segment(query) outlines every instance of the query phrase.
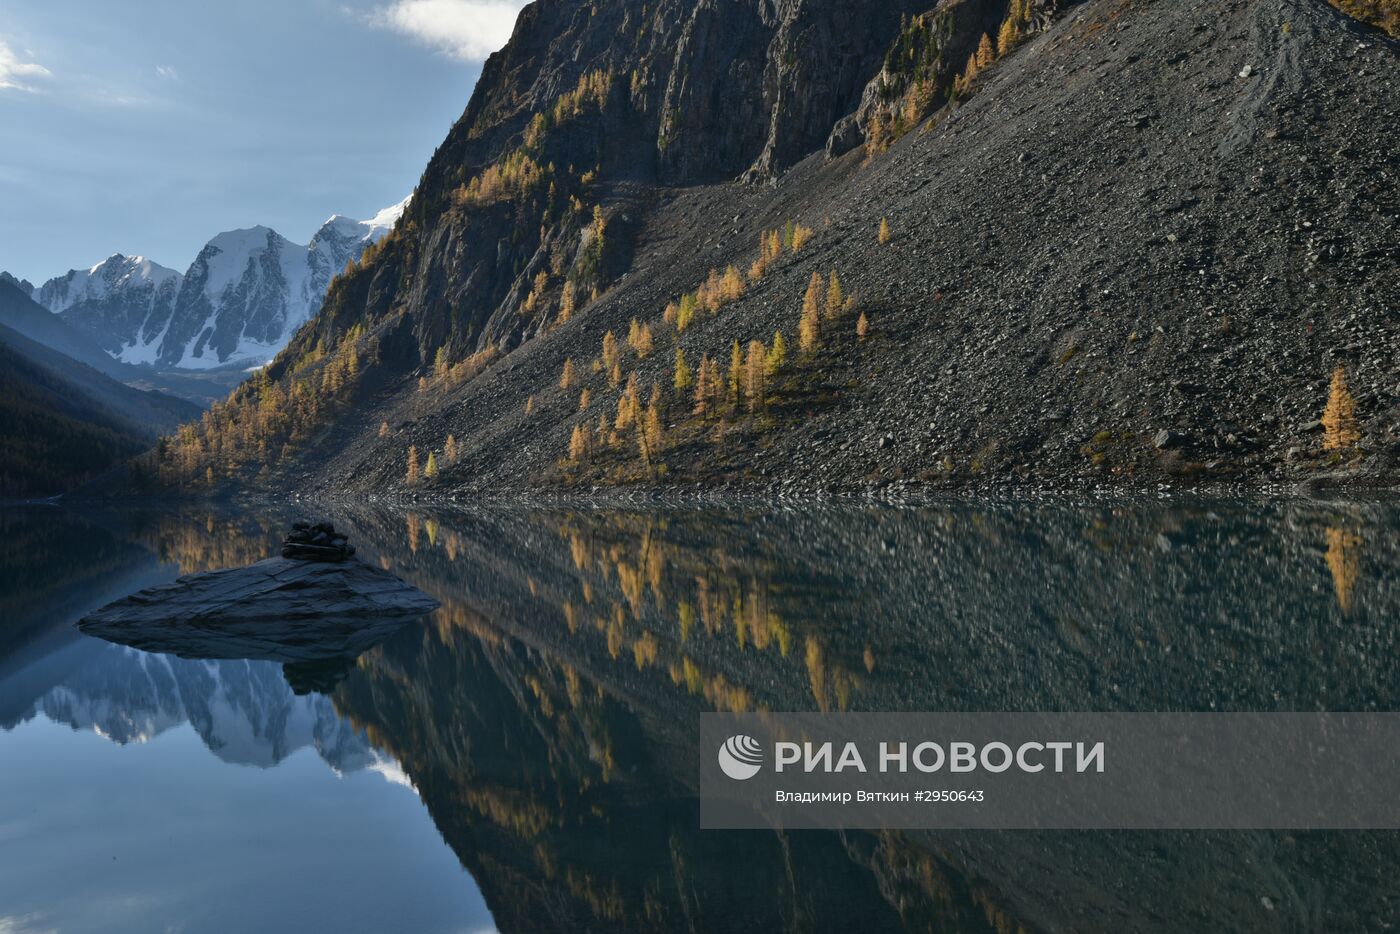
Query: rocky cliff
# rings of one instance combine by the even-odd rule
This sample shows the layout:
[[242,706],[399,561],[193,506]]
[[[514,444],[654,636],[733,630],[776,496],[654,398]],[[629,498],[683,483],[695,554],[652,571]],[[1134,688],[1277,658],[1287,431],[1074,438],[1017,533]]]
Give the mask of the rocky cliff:
[[[1304,481],[1324,476],[1393,481],[1400,422],[1397,406],[1395,189],[1387,128],[1395,123],[1396,43],[1317,0],[1205,2],[964,0],[848,4],[825,0],[614,0],[587,5],[541,0],[524,9],[510,44],[489,61],[466,112],[433,157],[396,231],[332,286],[324,310],[275,362],[184,445],[216,454],[215,474],[261,475],[264,485],[426,493],[633,485],[829,491],[1014,482]],[[300,461],[310,437],[352,441],[337,458]]]

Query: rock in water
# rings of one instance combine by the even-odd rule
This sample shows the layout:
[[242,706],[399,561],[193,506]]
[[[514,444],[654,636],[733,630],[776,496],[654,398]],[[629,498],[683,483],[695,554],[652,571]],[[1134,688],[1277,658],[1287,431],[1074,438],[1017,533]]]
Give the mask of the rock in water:
[[244,567],[181,577],[174,582],[140,591],[89,614],[79,625],[117,625],[134,622],[206,625],[238,621],[293,621],[335,616],[372,617],[387,614],[423,614],[438,607],[437,601],[389,573],[359,561],[335,564],[272,558]]
[[172,583],[143,590],[89,614],[77,624],[84,633],[145,650],[202,658],[254,658],[287,661],[317,660],[359,654],[398,627],[439,607],[437,601],[391,574],[358,561],[332,563],[271,558],[246,567],[182,577]]

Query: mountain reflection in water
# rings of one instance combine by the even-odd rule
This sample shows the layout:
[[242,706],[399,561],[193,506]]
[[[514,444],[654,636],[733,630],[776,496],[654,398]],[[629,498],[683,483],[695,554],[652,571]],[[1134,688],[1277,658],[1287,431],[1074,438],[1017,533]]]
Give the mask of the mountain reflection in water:
[[[29,608],[0,631],[0,726],[38,714],[121,739],[187,719],[217,756],[265,765],[308,745],[336,769],[400,769],[504,930],[952,930],[956,931],[1381,929],[1396,912],[1400,833],[847,833],[699,832],[696,796],[698,713],[709,710],[1395,710],[1400,508],[1361,501],[1147,501],[961,504],[903,508],[565,510],[494,507],[423,511],[337,506],[328,511],[369,559],[429,593],[444,605],[422,625],[405,628],[359,657],[317,694],[297,696],[267,663],[187,661],[83,641],[103,661],[40,684],[45,647],[64,638],[80,593],[101,591],[111,577],[199,571],[265,557],[292,513],[126,512],[78,518],[65,509],[3,517],[6,533],[51,543],[6,558],[4,602]],[[240,748],[215,712],[236,718],[258,749]],[[95,557],[62,558],[76,539]],[[66,538],[35,526],[64,526]]]

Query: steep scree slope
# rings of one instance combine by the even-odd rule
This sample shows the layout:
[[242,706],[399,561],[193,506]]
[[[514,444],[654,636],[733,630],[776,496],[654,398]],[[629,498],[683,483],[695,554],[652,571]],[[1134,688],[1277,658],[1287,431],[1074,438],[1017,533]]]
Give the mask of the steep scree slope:
[[[822,151],[844,114],[856,113],[901,37],[902,4],[873,4],[856,25],[827,3],[756,4],[732,0],[654,4],[644,24],[637,3],[539,3],[525,10],[510,45],[490,61],[466,114],[436,155],[396,233],[333,287],[324,312],[215,425],[226,437],[246,428],[259,395],[309,415],[263,460],[268,488],[442,492],[627,484],[815,490],[1036,481],[1143,483],[1172,478],[1304,479],[1342,472],[1391,481],[1400,436],[1395,165],[1389,131],[1396,123],[1397,43],[1314,0],[1234,0],[1226,3],[1095,0],[1061,10],[1052,24],[964,82],[964,47],[943,49],[934,64],[934,97],[955,99],[900,136],[829,159]],[[691,415],[690,393],[672,389],[676,346],[694,371],[708,354],[726,375],[733,342],[768,341],[782,329],[789,351],[752,413],[745,403],[703,420]],[[812,229],[810,243],[784,254],[714,315],[702,312],[681,335],[660,318],[666,305],[731,263],[743,271],[759,256],[759,235],[792,219]],[[798,325],[811,275],[837,271],[855,307],[823,324],[820,351],[798,353]],[[616,385],[599,359],[609,330],[623,343],[632,319],[651,325],[655,351],[643,359],[623,344]],[[619,399],[634,372],[642,411],[659,385],[654,415],[616,420]],[[964,0],[961,6],[997,22],[1010,5]],[[432,452],[437,473],[408,486],[410,446],[422,472]],[[560,388],[566,358],[576,377]]]

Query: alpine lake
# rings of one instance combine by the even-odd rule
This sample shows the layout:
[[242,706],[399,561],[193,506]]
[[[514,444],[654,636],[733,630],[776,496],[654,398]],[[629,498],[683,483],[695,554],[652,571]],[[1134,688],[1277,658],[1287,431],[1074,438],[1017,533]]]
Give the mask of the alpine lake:
[[[710,711],[1400,711],[1400,503],[1382,499],[1140,497],[761,507],[401,507],[337,504],[315,507],[8,505],[0,514],[0,932],[467,931],[1358,931],[1400,927],[1400,832],[1000,832],[701,831],[698,816],[699,713]],[[74,622],[107,602],[184,574],[244,565],[274,554],[293,519],[330,518],[358,548],[358,558],[395,574],[438,600],[440,609],[396,628],[359,655],[312,668],[273,661],[152,654],[79,634]]]

